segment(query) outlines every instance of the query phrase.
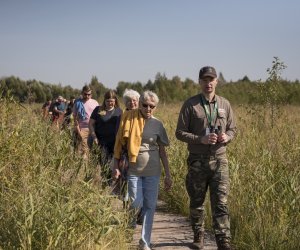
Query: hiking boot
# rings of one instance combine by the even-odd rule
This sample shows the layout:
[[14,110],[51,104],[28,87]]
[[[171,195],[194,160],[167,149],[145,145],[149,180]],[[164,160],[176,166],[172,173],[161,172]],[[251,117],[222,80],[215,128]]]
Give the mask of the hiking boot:
[[193,242],[191,246],[192,249],[203,249],[204,247],[204,232],[202,231],[197,231],[199,232],[194,232],[194,238]]
[[220,238],[222,239],[218,239],[217,242],[218,250],[231,250],[232,248],[231,249],[230,239],[228,238]]

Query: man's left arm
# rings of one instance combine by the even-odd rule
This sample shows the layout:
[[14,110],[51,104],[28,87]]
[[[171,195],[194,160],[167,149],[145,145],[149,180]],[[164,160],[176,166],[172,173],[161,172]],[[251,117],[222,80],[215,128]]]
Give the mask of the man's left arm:
[[227,142],[229,142],[233,139],[236,134],[237,131],[236,124],[234,116],[233,111],[230,104],[229,105],[227,113],[227,119],[226,130],[225,134],[227,135]]

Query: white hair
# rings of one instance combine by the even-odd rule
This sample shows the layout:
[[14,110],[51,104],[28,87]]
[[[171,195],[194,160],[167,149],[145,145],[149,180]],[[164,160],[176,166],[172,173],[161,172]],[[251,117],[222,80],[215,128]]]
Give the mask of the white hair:
[[138,92],[132,89],[125,89],[123,96],[123,101],[126,106],[126,103],[132,99],[137,99],[135,100],[139,101],[140,95]]
[[143,92],[140,98],[141,103],[142,102],[145,102],[146,100],[150,100],[154,102],[156,106],[158,104],[159,100],[159,99],[156,93],[153,92],[149,90],[148,90],[144,92]]

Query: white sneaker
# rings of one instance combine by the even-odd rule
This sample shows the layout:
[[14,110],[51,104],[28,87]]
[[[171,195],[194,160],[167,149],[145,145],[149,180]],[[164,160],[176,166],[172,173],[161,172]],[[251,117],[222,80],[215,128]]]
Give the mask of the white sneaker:
[[139,241],[139,248],[137,249],[142,250],[151,250],[151,248],[146,245],[141,238]]

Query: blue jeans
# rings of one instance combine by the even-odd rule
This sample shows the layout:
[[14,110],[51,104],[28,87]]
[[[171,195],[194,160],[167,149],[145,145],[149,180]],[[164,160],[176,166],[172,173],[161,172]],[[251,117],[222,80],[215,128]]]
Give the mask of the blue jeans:
[[[130,202],[131,202],[130,207],[131,210],[136,212],[142,207],[143,224],[142,227],[142,235],[141,239],[144,243],[144,244],[150,248],[151,235],[152,229],[155,210],[158,196],[160,176],[140,176],[128,175],[128,190]],[[136,224],[136,214],[133,218],[133,226],[137,225]]]

